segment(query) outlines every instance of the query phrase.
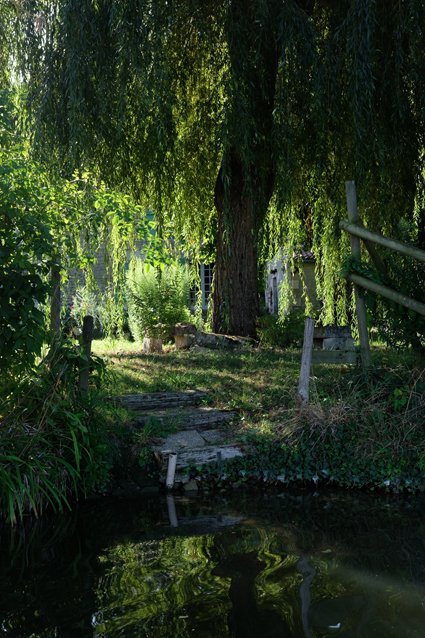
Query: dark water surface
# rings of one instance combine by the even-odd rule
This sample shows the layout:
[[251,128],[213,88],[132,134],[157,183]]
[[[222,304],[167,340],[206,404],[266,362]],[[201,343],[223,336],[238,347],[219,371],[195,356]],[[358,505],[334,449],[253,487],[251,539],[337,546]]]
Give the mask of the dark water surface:
[[288,637],[425,638],[425,498],[337,494],[234,495],[230,498],[193,499],[158,497],[84,503],[73,513],[36,522],[19,531],[0,529],[0,636],[27,637],[147,637],[151,638]]

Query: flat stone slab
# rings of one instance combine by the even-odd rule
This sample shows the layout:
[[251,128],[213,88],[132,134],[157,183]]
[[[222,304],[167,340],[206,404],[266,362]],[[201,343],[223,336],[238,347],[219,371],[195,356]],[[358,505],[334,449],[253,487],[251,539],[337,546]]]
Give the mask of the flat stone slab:
[[226,433],[221,430],[213,429],[215,430],[203,430],[202,433],[202,438],[209,444],[217,444],[224,439],[223,438],[223,437]]
[[153,449],[159,452],[163,450],[177,452],[189,448],[198,448],[206,445],[206,440],[195,430],[184,430],[169,435],[159,444],[153,446]]
[[[235,445],[221,445],[219,446],[206,446],[198,448],[194,448],[178,452],[177,455],[176,469],[179,470],[192,466],[200,466],[229,460],[238,457],[245,456],[240,447]],[[174,451],[163,449],[157,452],[157,459],[166,467],[169,453]]]
[[226,433],[221,430],[206,430],[199,432],[196,430],[190,429],[176,432],[170,434],[158,443],[153,445],[151,449],[160,454],[171,452],[179,452],[213,445],[223,443]]
[[212,333],[209,333],[198,331],[195,336],[195,341],[198,346],[210,349],[232,349],[256,345],[256,341],[248,337],[242,337]]
[[207,446],[198,450],[192,449],[180,454],[177,459],[177,468],[181,468],[190,464],[201,465],[220,461],[224,461],[243,456],[243,452],[238,446],[232,445],[225,446]]
[[137,411],[175,407],[193,405],[197,405],[208,398],[207,392],[196,390],[189,390],[180,392],[165,392],[143,393],[124,395],[114,397],[113,401],[123,406],[128,409]]
[[343,338],[336,337],[332,338],[327,338],[323,339],[323,349],[330,351],[340,350],[349,351],[355,351],[355,346],[354,341],[351,337]]
[[314,339],[339,338],[352,338],[351,328],[348,326],[337,326],[331,325],[329,326],[316,326],[314,329]]
[[183,407],[179,409],[160,409],[142,414],[138,414],[133,421],[132,424],[139,427],[143,427],[150,421],[160,422],[164,427],[169,426],[178,427],[184,429],[208,429],[212,426],[227,423],[234,420],[238,417],[238,413],[233,411],[223,410],[219,410],[208,407],[189,408]]

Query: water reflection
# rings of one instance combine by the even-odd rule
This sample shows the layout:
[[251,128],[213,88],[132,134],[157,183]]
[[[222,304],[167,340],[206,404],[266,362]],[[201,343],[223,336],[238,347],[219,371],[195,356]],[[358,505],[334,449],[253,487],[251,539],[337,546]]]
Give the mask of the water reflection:
[[336,636],[371,638],[425,638],[425,522],[422,515],[424,498],[409,498],[332,495],[284,495],[277,496],[251,495],[224,500],[174,499],[170,497],[84,504],[72,516],[52,517],[17,531],[1,528],[0,635],[22,637],[171,637],[175,638],[262,637],[326,638]]

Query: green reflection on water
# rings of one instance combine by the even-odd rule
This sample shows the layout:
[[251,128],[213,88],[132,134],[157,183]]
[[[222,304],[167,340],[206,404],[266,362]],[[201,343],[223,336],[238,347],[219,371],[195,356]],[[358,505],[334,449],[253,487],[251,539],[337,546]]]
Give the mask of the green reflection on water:
[[267,637],[326,638],[337,636],[368,638],[425,638],[425,532],[422,501],[363,499],[326,495],[317,497],[275,497],[223,502],[176,501],[177,519],[171,525],[165,502],[116,503],[82,508],[74,517],[52,519],[29,530],[6,537],[7,528],[2,529],[0,635],[26,637],[76,636],[169,638]]

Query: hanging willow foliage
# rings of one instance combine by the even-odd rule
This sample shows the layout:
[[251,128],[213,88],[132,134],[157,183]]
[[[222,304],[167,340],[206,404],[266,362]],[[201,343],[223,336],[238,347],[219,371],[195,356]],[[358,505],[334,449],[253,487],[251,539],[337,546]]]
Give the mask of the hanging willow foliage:
[[[184,240],[194,255],[215,244],[221,255],[244,249],[235,246],[232,222],[260,249],[263,260],[283,245],[288,255],[301,245],[314,249],[320,294],[324,301],[323,320],[345,319],[350,296],[338,273],[348,240],[341,236],[338,223],[345,215],[344,180],[356,179],[361,216],[369,228],[398,236],[399,220],[410,220],[410,240],[423,242],[425,211],[419,199],[425,132],[425,58],[423,51],[425,20],[425,0],[155,0],[25,0],[12,4],[21,44],[17,53],[27,89],[27,104],[34,129],[34,148],[68,173],[81,166],[98,173],[110,183],[132,191],[141,203],[154,207],[159,219],[171,224],[175,237]],[[251,199],[255,218],[245,227],[231,210],[236,186],[240,189],[239,203]],[[214,193],[219,179],[229,196],[216,211],[214,207]],[[225,273],[229,282],[243,278],[232,264]],[[231,301],[227,300],[230,325],[236,330]],[[230,283],[227,295],[236,294]],[[248,203],[241,219],[247,218]]]

